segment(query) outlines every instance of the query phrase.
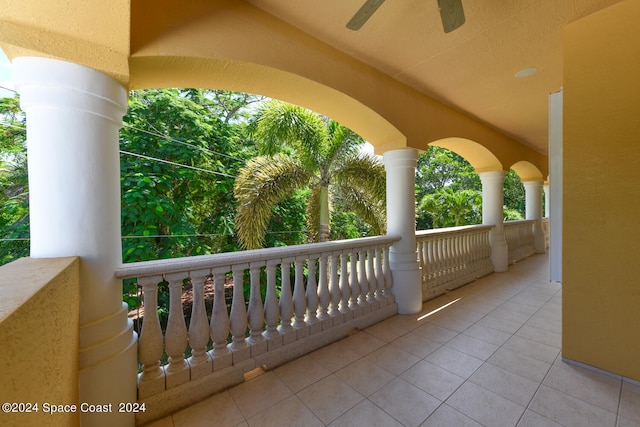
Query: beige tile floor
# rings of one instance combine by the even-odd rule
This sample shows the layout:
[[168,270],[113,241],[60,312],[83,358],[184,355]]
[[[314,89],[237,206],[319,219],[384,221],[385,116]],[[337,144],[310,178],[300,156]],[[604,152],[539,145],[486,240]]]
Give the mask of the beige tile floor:
[[561,338],[561,299],[560,284],[548,282],[548,256],[535,255],[510,267],[509,272],[493,274],[425,304],[420,315],[396,316],[264,374],[150,425],[154,427],[239,426],[368,426],[540,426],[619,427],[640,426],[640,384],[623,378],[607,375],[562,361],[560,354]]

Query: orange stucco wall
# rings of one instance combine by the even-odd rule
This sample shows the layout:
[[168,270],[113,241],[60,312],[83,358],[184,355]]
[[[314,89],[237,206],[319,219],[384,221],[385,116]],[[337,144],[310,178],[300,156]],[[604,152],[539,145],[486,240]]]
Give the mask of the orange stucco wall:
[[640,90],[638,79],[640,73],[640,1],[628,0],[569,25],[565,32],[564,132],[563,249],[563,356],[640,381],[640,261],[640,228],[638,224],[640,176]]

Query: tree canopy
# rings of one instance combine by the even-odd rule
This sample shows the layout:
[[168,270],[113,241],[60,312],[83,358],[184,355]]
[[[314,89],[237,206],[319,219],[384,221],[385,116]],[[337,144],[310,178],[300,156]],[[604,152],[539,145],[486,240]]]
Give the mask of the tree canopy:
[[[482,222],[482,185],[479,177],[472,166],[463,158],[450,150],[435,146],[430,146],[426,152],[421,153],[418,160],[416,178],[417,224],[418,229],[438,228],[462,225],[478,224]],[[522,219],[525,213],[525,199],[524,188],[517,174],[512,170],[505,175],[504,196],[504,220],[511,220]]]

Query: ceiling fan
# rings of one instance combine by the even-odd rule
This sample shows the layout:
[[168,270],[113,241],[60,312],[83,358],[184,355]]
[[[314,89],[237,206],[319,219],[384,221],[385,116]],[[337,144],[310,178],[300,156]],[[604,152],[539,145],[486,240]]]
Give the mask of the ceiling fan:
[[[461,0],[437,0],[443,26],[445,34],[458,28],[465,23],[465,18]],[[386,0],[366,0],[366,1],[347,24],[347,28],[355,31],[360,29],[384,2]]]

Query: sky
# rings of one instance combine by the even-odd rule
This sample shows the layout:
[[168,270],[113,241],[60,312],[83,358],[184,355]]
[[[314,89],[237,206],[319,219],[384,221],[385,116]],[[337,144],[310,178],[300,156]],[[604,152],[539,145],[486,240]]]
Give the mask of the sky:
[[[13,89],[12,74],[12,69],[11,64],[9,60],[0,48],[0,86],[6,87],[12,89]],[[7,97],[12,96],[15,94],[0,87],[0,97]]]

